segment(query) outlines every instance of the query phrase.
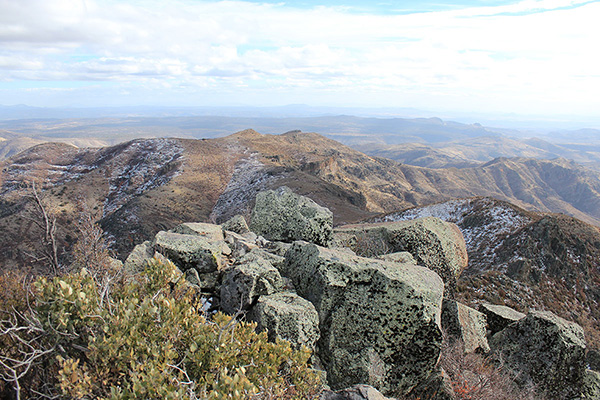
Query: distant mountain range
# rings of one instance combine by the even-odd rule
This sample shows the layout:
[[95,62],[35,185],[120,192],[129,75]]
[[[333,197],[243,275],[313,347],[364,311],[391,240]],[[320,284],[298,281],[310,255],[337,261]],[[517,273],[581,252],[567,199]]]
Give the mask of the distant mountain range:
[[493,126],[524,131],[534,131],[544,133],[561,130],[572,130],[584,127],[600,127],[600,116],[566,115],[522,115],[510,113],[445,112],[438,110],[417,109],[406,107],[363,107],[341,106],[314,106],[303,104],[291,104],[279,106],[240,105],[222,106],[111,106],[87,107],[70,106],[56,107],[34,107],[26,105],[0,105],[0,120],[38,119],[109,118],[150,117],[174,117],[217,116],[235,118],[300,118],[347,115],[360,117],[389,119],[394,118],[427,118],[438,117],[444,120],[471,123],[477,122],[486,126]]
[[[576,131],[559,131],[534,137],[534,133],[486,127],[476,124],[465,124],[434,118],[380,118],[337,115],[302,117],[262,117],[261,113],[272,115],[294,115],[304,108],[307,116],[316,113],[316,109],[298,106],[269,109],[256,108],[257,117],[195,115],[184,115],[197,109],[130,108],[126,109],[81,109],[69,114],[69,110],[64,110],[64,115],[97,114],[102,112],[121,116],[94,118],[0,120],[0,159],[13,155],[33,145],[45,142],[60,142],[82,147],[97,147],[108,146],[139,138],[170,137],[197,139],[222,137],[250,127],[267,134],[279,134],[293,129],[319,133],[370,155],[393,159],[405,164],[433,168],[462,168],[479,166],[498,157],[523,157],[541,159],[564,158],[600,171],[600,130],[584,129]],[[49,110],[23,106],[10,108],[13,115],[17,109],[35,116]],[[223,109],[231,114],[247,115],[253,108]],[[205,108],[202,112],[218,112],[219,108]],[[0,106],[0,114],[5,113],[8,108]],[[145,116],[154,110],[155,117]]]
[[519,139],[500,136],[481,136],[478,137],[433,144],[415,143],[391,144],[380,144],[372,143],[361,146],[362,151],[370,155],[389,158],[406,164],[434,168],[447,168],[452,167],[461,168],[477,166],[496,158],[503,157],[507,158],[518,157],[545,159],[565,158],[594,169],[600,169],[600,146],[591,141],[586,145],[575,143],[569,143],[557,144],[537,138]]

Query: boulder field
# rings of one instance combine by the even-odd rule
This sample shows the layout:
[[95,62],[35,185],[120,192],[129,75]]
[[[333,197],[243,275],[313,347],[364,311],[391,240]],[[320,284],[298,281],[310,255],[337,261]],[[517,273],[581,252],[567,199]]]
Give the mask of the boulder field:
[[[202,223],[185,223],[168,232],[159,232],[153,240],[138,245],[124,262],[124,270],[129,274],[138,274],[152,257],[167,257],[181,270],[188,284],[209,301],[212,310],[219,310],[257,323],[257,330],[267,330],[270,341],[278,338],[290,341],[294,347],[306,346],[312,350],[314,367],[324,371],[329,389],[323,392],[321,400],[351,399],[384,400],[386,396],[403,397],[416,390],[427,391],[428,382],[438,381],[445,376],[438,364],[445,334],[452,341],[460,340],[465,351],[497,355],[523,385],[532,384],[548,398],[575,399],[600,399],[600,375],[587,367],[585,341],[581,327],[547,312],[519,313],[506,307],[485,304],[477,311],[454,300],[457,279],[468,264],[464,238],[456,226],[433,217],[385,224],[364,224],[334,228],[331,211],[285,188],[259,193],[249,224],[239,215],[221,225]],[[451,388],[430,399],[449,399]]]

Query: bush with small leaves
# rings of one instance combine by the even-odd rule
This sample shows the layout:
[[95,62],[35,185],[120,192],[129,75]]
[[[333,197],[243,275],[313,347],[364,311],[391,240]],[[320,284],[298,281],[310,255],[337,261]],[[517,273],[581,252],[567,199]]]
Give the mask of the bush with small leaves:
[[99,295],[98,283],[85,268],[77,273],[51,279],[39,279],[35,285],[37,292],[35,314],[43,326],[45,345],[52,348],[52,357],[46,357],[46,363],[58,365],[56,388],[66,398],[143,399],[153,398],[170,399],[313,399],[321,388],[319,375],[309,367],[309,349],[294,350],[287,341],[268,342],[266,333],[255,333],[256,325],[236,320],[223,314],[207,316],[173,263],[153,259],[140,278],[125,280],[113,286],[108,297]]

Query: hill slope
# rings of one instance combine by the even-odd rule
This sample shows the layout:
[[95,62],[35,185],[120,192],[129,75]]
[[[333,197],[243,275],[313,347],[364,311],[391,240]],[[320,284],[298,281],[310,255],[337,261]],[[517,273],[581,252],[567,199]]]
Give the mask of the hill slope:
[[478,303],[484,300],[496,304],[504,303],[523,312],[531,309],[550,310],[583,326],[589,342],[596,348],[600,347],[600,260],[600,232],[597,228],[565,215],[529,212],[508,203],[488,198],[469,198],[456,200],[408,210],[376,218],[375,221],[397,221],[432,216],[457,224],[465,237],[469,259],[469,264],[459,281],[460,297],[467,303]]
[[287,185],[299,194],[307,195],[333,211],[336,223],[354,222],[376,214],[462,197],[491,196],[531,209],[566,213],[596,224],[600,222],[600,181],[597,176],[573,163],[562,160],[546,161],[527,159],[498,159],[479,167],[460,169],[430,169],[404,165],[387,159],[371,157],[317,134],[294,131],[281,135],[262,135],[249,129],[227,137],[207,140],[175,139],[155,139],[137,140],[106,148],[82,149],[64,144],[42,144],[12,157],[3,163],[0,214],[0,246],[12,249],[8,258],[21,265],[31,259],[13,242],[34,242],[39,233],[26,217],[33,211],[25,200],[23,183],[36,179],[45,185],[45,201],[66,228],[60,234],[67,249],[73,239],[67,231],[77,219],[77,202],[90,209],[101,210],[102,226],[116,238],[117,249],[123,255],[136,244],[153,236],[158,230],[170,228],[182,222],[212,220],[220,222],[237,213],[247,213],[257,191]]
[[454,167],[461,168],[478,166],[493,159],[503,157],[508,158],[519,157],[551,160],[557,158],[566,158],[588,167],[596,169],[600,169],[600,152],[598,146],[577,146],[566,144],[554,144],[538,138],[533,138],[524,140],[499,136],[481,136],[478,137],[439,143],[413,143],[391,144],[373,143],[361,145],[360,149],[367,154],[374,156],[389,158],[407,164],[431,168],[445,168]]

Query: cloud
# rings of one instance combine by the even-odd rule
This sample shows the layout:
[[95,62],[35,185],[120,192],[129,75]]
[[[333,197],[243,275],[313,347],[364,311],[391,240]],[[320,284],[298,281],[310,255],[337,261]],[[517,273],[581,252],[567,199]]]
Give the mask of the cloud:
[[[580,0],[526,0],[502,6],[478,7],[408,14],[382,14],[354,13],[339,7],[293,8],[284,3],[272,4],[231,1],[212,2],[185,0],[164,1],[152,0],[122,1],[106,0],[0,0],[0,68],[3,80],[61,80],[118,82],[132,86],[213,89],[232,93],[250,87],[275,95],[295,89],[316,98],[324,91],[339,91],[341,101],[356,93],[358,102],[362,93],[382,93],[381,101],[419,101],[439,107],[449,98],[458,97],[468,106],[468,97],[485,100],[497,108],[510,107],[511,98],[523,102],[547,101],[549,91],[582,105],[599,105],[593,94],[600,90],[599,61],[594,50],[599,33],[600,3]],[[422,93],[409,98],[408,93]]]

